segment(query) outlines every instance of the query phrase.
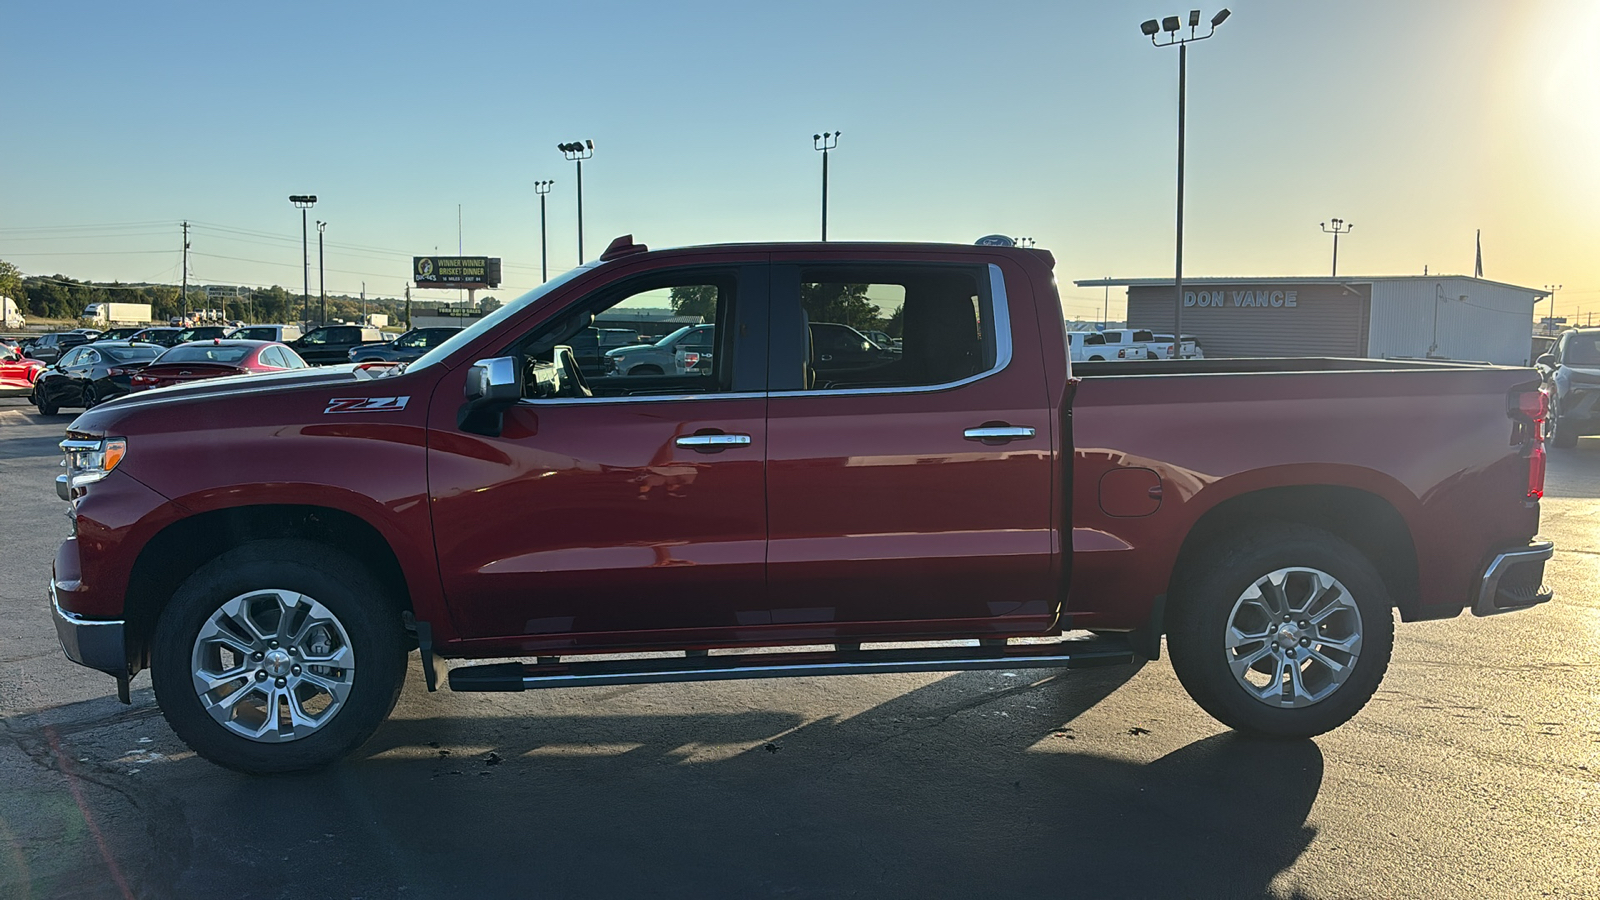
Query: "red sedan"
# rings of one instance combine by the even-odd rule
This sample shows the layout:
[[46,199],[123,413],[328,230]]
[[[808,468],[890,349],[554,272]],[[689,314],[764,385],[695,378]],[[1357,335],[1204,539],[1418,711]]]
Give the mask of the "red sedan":
[[214,339],[205,341],[182,344],[168,350],[132,378],[130,387],[133,392],[218,377],[267,373],[303,368],[307,365],[292,349],[280,343],[266,341]]
[[23,356],[15,347],[0,345],[0,389],[30,389],[40,373],[47,365],[43,362]]

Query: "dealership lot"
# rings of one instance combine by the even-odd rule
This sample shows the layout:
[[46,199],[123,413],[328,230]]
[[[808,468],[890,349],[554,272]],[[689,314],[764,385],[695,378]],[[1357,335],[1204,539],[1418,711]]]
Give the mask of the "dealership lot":
[[313,776],[264,780],[235,775],[192,756],[167,727],[141,674],[129,708],[116,703],[111,679],[67,663],[56,642],[43,592],[51,557],[67,526],[52,486],[66,415],[44,419],[22,399],[0,399],[0,492],[6,520],[0,570],[0,897],[82,897],[823,896],[1573,896],[1600,891],[1600,592],[1600,438],[1552,454],[1542,534],[1559,548],[1547,575],[1557,602],[1510,616],[1401,626],[1393,666],[1374,702],[1350,724],[1313,742],[1263,743],[1233,737],[1187,700],[1166,662],[1087,672],[1011,671],[578,689],[518,694],[426,694],[416,667],[394,716],[351,762]]

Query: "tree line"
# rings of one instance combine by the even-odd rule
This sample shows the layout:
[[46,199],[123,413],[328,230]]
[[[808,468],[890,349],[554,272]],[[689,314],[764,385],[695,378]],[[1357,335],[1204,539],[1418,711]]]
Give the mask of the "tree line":
[[[109,302],[150,304],[154,321],[164,322],[185,312],[182,291],[177,285],[101,283],[76,280],[63,275],[45,276],[26,276],[12,264],[0,259],[0,296],[13,298],[24,316],[51,319],[78,320],[88,304]],[[203,287],[190,287],[187,310],[221,309],[226,319],[266,323],[286,323],[302,321],[302,297],[276,285],[262,289],[249,289],[246,295],[221,301],[208,297]],[[361,316],[362,303],[359,297],[327,296],[328,318],[355,321]],[[404,302],[387,298],[369,298],[366,302],[367,313],[388,313],[393,321],[404,318]],[[311,319],[319,317],[321,298],[312,296],[308,305]]]

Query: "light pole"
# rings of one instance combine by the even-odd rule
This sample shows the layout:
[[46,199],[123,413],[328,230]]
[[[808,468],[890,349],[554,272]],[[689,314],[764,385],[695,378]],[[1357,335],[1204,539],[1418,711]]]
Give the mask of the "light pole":
[[323,221],[317,221],[317,225],[319,233],[319,294],[320,300],[318,325],[327,325],[324,267],[323,242],[323,236],[327,223]]
[[303,286],[302,321],[309,321],[309,263],[307,225],[307,215],[306,211],[317,203],[317,195],[292,195],[288,198],[294,206],[302,211],[303,274],[304,278]]
[[[1179,46],[1180,67],[1179,78],[1177,181],[1174,325],[1175,357],[1182,358],[1182,333],[1181,322],[1184,299],[1182,275],[1183,267],[1183,252],[1186,83],[1186,59],[1188,43],[1213,37],[1217,29],[1231,14],[1225,7],[1210,20],[1210,29],[1206,35],[1197,35],[1201,15],[1199,10],[1191,10],[1188,19],[1190,38],[1180,38],[1179,33],[1182,23],[1178,16],[1169,16],[1159,22],[1153,18],[1141,24],[1141,32],[1151,40],[1154,47]],[[1168,35],[1164,41],[1157,38],[1161,31]]]
[[837,131],[830,133],[824,132],[813,135],[814,149],[822,152],[822,196],[821,239],[823,243],[827,241],[828,174],[828,161],[830,151],[836,148],[841,132]]
[[1557,284],[1552,285],[1548,284],[1544,286],[1550,298],[1551,303],[1550,308],[1549,321],[1547,329],[1548,332],[1554,332],[1557,327],[1554,312],[1555,293],[1562,289],[1563,285]]
[[534,188],[540,200],[541,242],[541,276],[542,282],[548,281],[547,247],[546,212],[546,198],[553,184],[553,180],[535,181]]
[[567,160],[576,162],[577,217],[578,221],[578,264],[582,265],[584,261],[583,246],[582,166],[582,162],[593,156],[594,145],[592,140],[586,140],[560,144],[558,148]]
[[1331,222],[1331,229],[1328,222],[1320,223],[1323,233],[1333,234],[1332,277],[1337,277],[1337,259],[1338,239],[1341,234],[1348,234],[1353,228],[1353,223],[1345,223],[1343,219],[1333,218]]

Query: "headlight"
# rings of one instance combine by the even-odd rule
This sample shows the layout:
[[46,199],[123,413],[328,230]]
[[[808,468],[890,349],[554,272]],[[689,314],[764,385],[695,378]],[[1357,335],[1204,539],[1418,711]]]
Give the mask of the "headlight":
[[126,455],[127,442],[123,437],[93,440],[75,439],[64,440],[59,445],[65,455],[61,466],[68,471],[56,479],[58,495],[65,500],[71,500],[73,490],[96,482],[102,479],[117,467]]

